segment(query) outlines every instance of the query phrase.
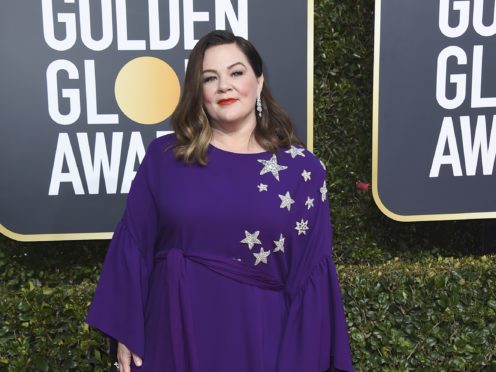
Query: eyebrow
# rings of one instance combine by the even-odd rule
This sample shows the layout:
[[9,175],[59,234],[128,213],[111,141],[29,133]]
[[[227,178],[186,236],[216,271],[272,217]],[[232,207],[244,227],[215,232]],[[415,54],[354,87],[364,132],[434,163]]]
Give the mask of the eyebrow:
[[[238,65],[240,65],[246,68],[245,64],[244,64],[241,62],[237,62],[227,67],[228,70],[233,68],[234,67]],[[202,73],[205,73],[209,72],[213,73],[217,73],[217,71],[212,69],[206,69],[208,70],[203,70]]]

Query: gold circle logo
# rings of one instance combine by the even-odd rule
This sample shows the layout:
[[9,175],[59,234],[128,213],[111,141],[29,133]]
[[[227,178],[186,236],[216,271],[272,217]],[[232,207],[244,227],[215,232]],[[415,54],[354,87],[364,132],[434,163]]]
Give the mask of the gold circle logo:
[[156,124],[161,122],[168,118],[174,111],[178,103],[180,95],[180,85],[179,80],[174,70],[164,61],[155,57],[146,56],[136,58],[130,61],[123,66],[119,72],[115,82],[115,95],[117,103],[122,112],[130,119],[140,124]]

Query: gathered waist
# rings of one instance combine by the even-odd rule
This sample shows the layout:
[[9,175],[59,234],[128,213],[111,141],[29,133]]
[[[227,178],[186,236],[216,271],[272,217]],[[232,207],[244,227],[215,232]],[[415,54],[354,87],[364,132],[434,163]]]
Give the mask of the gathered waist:
[[173,248],[165,251],[162,251],[155,256],[155,261],[167,260],[167,270],[174,272],[183,266],[185,258],[191,261],[201,265],[219,274],[241,283],[258,287],[262,289],[278,291],[284,289],[284,283],[273,276],[241,261],[231,258],[215,255],[197,252],[186,252],[177,248]]
[[189,296],[188,281],[185,277],[186,260],[199,264],[218,274],[241,283],[267,290],[279,291],[284,289],[284,284],[269,274],[261,271],[243,262],[230,258],[215,255],[196,252],[185,252],[177,247],[155,254],[155,262],[165,261],[167,281],[167,290],[165,294],[168,298],[169,308],[169,319],[171,331],[171,340],[173,351],[173,362],[175,366],[175,371],[182,372],[199,372],[199,368],[193,334],[193,321],[191,313],[191,304]]

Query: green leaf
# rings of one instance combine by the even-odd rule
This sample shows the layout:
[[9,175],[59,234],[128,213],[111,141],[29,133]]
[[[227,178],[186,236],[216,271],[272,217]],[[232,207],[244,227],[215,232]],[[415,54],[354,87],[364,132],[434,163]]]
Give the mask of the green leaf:
[[26,312],[30,310],[31,308],[30,304],[26,301],[23,300],[19,302],[17,306],[17,309],[22,312]]

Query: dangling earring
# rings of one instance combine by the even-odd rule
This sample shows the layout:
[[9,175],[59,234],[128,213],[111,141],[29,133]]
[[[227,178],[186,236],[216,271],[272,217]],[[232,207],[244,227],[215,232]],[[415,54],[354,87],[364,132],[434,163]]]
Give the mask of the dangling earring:
[[262,102],[260,97],[257,97],[256,102],[256,110],[258,113],[258,115],[261,119],[262,115]]

